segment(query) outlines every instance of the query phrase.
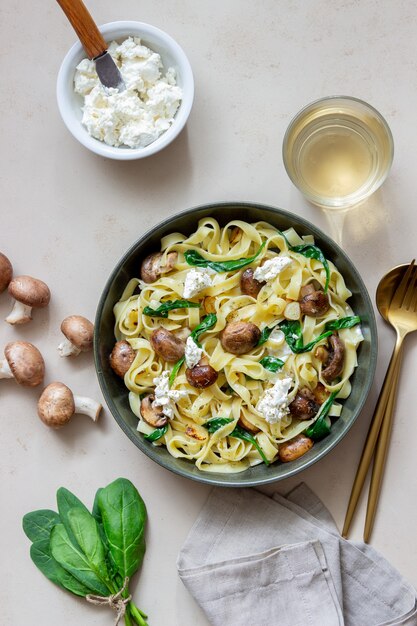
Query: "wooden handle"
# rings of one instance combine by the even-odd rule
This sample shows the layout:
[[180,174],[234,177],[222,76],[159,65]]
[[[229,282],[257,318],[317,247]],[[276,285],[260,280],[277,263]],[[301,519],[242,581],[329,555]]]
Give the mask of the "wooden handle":
[[57,0],[77,34],[89,58],[93,59],[99,56],[107,50],[107,45],[98,28],[82,0]]
[[374,413],[363,450],[361,458],[355,478],[349,501],[342,533],[342,537],[347,538],[354,515],[372,459],[380,430],[391,391],[392,381],[395,379],[397,367],[400,363],[401,355],[402,338],[397,336],[397,341],[390,362]]

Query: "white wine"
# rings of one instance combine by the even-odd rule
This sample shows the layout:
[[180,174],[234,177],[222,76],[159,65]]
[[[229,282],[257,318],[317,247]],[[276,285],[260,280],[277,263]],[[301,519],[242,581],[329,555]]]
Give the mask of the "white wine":
[[392,161],[393,145],[391,133],[385,121],[372,107],[352,98],[328,98],[308,106],[297,115],[289,126],[284,140],[283,151],[284,162],[288,173],[293,182],[307,198],[316,204],[326,207],[339,208],[353,205],[367,197],[376,190],[387,176]]

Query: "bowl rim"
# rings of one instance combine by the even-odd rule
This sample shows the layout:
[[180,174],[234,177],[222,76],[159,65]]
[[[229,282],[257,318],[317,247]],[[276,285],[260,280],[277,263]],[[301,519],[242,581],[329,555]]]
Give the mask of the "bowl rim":
[[[137,240],[126,251],[113,269],[104,286],[97,308],[94,327],[94,360],[96,372],[100,387],[106,403],[113,417],[123,431],[139,450],[144,453],[152,460],[173,473],[200,483],[216,486],[236,488],[247,487],[257,487],[289,478],[310,467],[319,461],[337,446],[351,428],[361,412],[368,397],[374,378],[376,369],[378,349],[378,338],[375,312],[367,289],[355,265],[341,247],[319,228],[306,219],[296,214],[274,206],[254,202],[236,201],[225,201],[198,205],[171,215],[150,228]],[[286,473],[281,476],[268,476],[245,481],[243,485],[226,479],[227,474],[221,474],[222,480],[217,480],[218,473],[201,472],[197,474],[191,474],[184,464],[184,469],[172,466],[162,458],[150,455],[145,447],[140,449],[137,440],[119,413],[107,388],[104,375],[102,370],[99,349],[99,334],[100,322],[109,289],[120,270],[133,253],[161,228],[166,226],[185,216],[190,216],[198,211],[226,208],[227,207],[238,207],[272,211],[290,220],[296,221],[307,229],[313,229],[318,236],[329,242],[339,255],[345,258],[354,276],[355,283],[359,289],[369,315],[368,325],[371,343],[366,380],[358,403],[351,418],[329,444],[313,457],[307,460],[303,466],[292,468],[290,464],[286,464]],[[187,459],[181,459],[187,463]]]
[[171,35],[153,25],[142,22],[123,20],[110,22],[97,26],[104,36],[108,36],[116,29],[126,30],[126,36],[140,36],[128,31],[133,28],[142,31],[144,35],[140,37],[144,39],[154,36],[166,42],[181,69],[181,76],[186,87],[183,91],[183,97],[172,125],[153,142],[143,148],[132,148],[111,146],[89,135],[87,130],[75,118],[70,104],[71,100],[67,95],[67,80],[70,72],[75,72],[74,59],[84,48],[78,39],[66,53],[58,71],[56,87],[56,97],[59,111],[66,127],[73,136],[85,147],[97,155],[116,160],[136,160],[155,154],[171,143],[182,131],[188,119],[194,100],[194,79],[191,65],[183,49]]

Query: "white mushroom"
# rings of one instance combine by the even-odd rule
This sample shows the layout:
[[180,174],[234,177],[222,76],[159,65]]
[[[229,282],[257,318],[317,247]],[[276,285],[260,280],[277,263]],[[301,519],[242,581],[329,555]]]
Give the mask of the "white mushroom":
[[12,278],[13,270],[12,266],[8,258],[4,254],[0,252],[0,293],[4,292],[8,286]]
[[102,405],[94,400],[87,397],[79,396],[74,396],[71,390],[64,384],[60,382],[52,382],[44,390],[41,395],[38,402],[38,414],[41,420],[48,426],[55,428],[61,427],[70,421],[71,418],[75,413],[88,415],[96,423],[102,409]]
[[83,352],[91,350],[93,343],[94,326],[87,318],[77,315],[73,315],[65,318],[61,324],[61,332],[65,335],[65,340],[58,345],[58,351],[61,357],[73,356],[76,356]]
[[0,360],[0,378],[14,378],[19,385],[34,387],[42,383],[44,378],[45,366],[43,358],[40,352],[33,344],[23,341],[15,341],[7,344],[4,349],[5,359]]
[[6,321],[11,324],[23,324],[31,321],[32,317],[31,312],[32,308],[42,308],[48,306],[50,299],[50,292],[48,287],[43,281],[27,276],[19,276],[12,279],[8,286],[8,292],[16,301],[13,308]]

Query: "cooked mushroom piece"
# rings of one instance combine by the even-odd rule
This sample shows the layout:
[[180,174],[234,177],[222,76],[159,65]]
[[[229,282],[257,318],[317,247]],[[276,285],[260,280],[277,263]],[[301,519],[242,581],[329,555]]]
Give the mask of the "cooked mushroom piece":
[[279,448],[278,454],[280,461],[285,463],[293,461],[304,455],[306,453],[311,449],[314,443],[312,439],[303,434],[300,434],[292,439],[280,445]]
[[8,286],[8,292],[16,301],[11,312],[8,316],[5,321],[12,325],[17,324],[23,324],[32,320],[31,312],[33,308],[42,308],[48,306],[50,299],[50,291],[47,285],[42,281],[29,276],[19,276],[12,279]]
[[24,386],[34,387],[42,383],[44,378],[45,370],[45,366],[43,358],[40,352],[33,344],[23,341],[15,341],[7,344],[4,349],[5,359],[0,361],[0,378],[14,378],[17,383]]
[[117,342],[114,346],[109,358],[110,365],[114,372],[120,377],[124,377],[126,373],[131,366],[135,358],[135,352],[130,344],[126,340],[122,340]]
[[255,324],[248,322],[239,321],[228,323],[220,335],[221,343],[224,350],[233,354],[239,355],[247,353],[255,347],[259,340],[261,333],[260,329]]
[[324,315],[330,307],[328,295],[325,294],[319,283],[310,283],[302,287],[300,291],[300,300],[299,300],[301,312],[303,315],[307,315],[312,317],[316,317]]
[[241,413],[238,422],[239,425],[249,432],[253,434],[260,432],[260,429],[256,426],[247,420],[243,413]]
[[65,317],[61,324],[61,332],[65,335],[65,340],[58,345],[58,351],[61,357],[73,356],[76,356],[83,352],[91,350],[93,343],[94,326],[89,320],[82,316],[76,315]]
[[[318,347],[315,352],[316,357],[323,362],[322,377],[327,382],[331,382],[340,376],[343,371],[345,356],[345,347],[343,342],[337,334],[332,334],[329,338],[329,350],[319,350],[322,346]],[[327,352],[327,359],[322,360],[326,355]]]
[[173,269],[178,259],[178,253],[174,251],[168,253],[166,257],[166,261],[163,265],[163,252],[159,252],[153,253],[146,257],[142,263],[140,273],[142,280],[147,283],[152,283],[159,279],[161,275],[167,273]]
[[168,362],[175,362],[184,356],[185,348],[185,342],[173,333],[164,328],[160,327],[152,332],[150,339],[150,343],[156,354]]
[[87,415],[96,423],[102,409],[102,405],[94,400],[87,397],[79,396],[74,396],[71,390],[64,384],[60,382],[53,382],[48,385],[42,393],[38,401],[38,414],[41,420],[49,427],[58,428],[68,423],[74,414],[83,414]]
[[308,387],[302,387],[297,393],[293,401],[289,405],[289,410],[292,416],[300,420],[307,420],[313,418],[316,414],[319,408],[319,406],[314,395]]
[[13,269],[11,264],[8,258],[4,254],[0,252],[0,293],[4,292],[12,279]]
[[242,293],[250,296],[256,299],[260,291],[265,283],[257,280],[253,278],[254,270],[250,268],[244,270],[241,276],[240,281],[240,286]]
[[154,405],[155,398],[154,395],[148,395],[141,400],[140,410],[142,417],[146,423],[155,428],[160,428],[164,426],[168,423],[168,417],[163,414],[161,406]]
[[207,357],[203,357],[199,362],[199,363],[192,368],[187,368],[185,374],[186,372],[186,377],[189,384],[196,388],[205,388],[210,386],[214,384],[218,377],[218,373],[213,367],[209,365]]

